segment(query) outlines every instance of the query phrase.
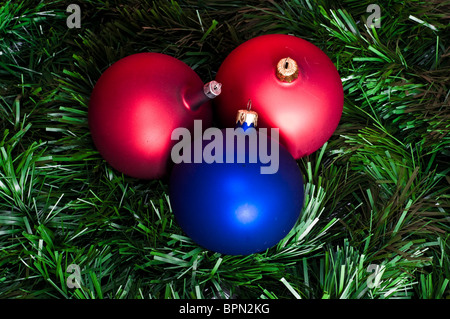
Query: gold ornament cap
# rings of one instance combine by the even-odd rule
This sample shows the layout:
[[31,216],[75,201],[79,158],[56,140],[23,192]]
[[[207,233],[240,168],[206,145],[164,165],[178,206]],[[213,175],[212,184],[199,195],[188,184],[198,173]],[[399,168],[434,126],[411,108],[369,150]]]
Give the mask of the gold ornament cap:
[[283,58],[278,62],[277,67],[276,74],[278,79],[284,82],[290,83],[291,82],[298,78],[299,75],[299,71],[298,66],[295,60],[289,57],[285,58]]
[[238,110],[236,118],[236,124],[241,126],[245,124],[246,122],[247,126],[252,126],[257,127],[258,114],[256,112],[248,110],[245,110],[241,109],[243,110]]

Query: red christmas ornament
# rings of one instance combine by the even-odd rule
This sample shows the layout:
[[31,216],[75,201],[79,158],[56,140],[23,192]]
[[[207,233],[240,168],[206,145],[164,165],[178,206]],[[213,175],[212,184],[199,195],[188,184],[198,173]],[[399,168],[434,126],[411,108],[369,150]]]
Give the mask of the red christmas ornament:
[[271,34],[254,38],[240,45],[224,60],[217,73],[216,80],[222,84],[224,89],[221,95],[215,100],[217,114],[223,128],[233,126],[236,113],[248,100],[252,100],[252,107],[259,115],[259,128],[280,128],[280,142],[289,150],[293,157],[297,159],[312,153],[321,147],[331,136],[337,127],[343,110],[343,89],[341,80],[336,68],[326,54],[310,42],[294,36],[277,34]]
[[178,59],[159,53],[139,53],[124,58],[115,63],[104,72],[95,85],[90,99],[88,115],[89,119],[89,125],[94,143],[102,156],[112,167],[125,174],[134,177],[144,179],[151,179],[163,177],[167,173],[170,162],[170,154],[172,146],[178,141],[171,141],[171,135],[174,128],[183,127],[193,130],[194,119],[202,119],[204,128],[211,126],[212,118],[210,100],[220,93],[220,84],[214,81],[208,83],[204,86],[198,75],[187,65]]

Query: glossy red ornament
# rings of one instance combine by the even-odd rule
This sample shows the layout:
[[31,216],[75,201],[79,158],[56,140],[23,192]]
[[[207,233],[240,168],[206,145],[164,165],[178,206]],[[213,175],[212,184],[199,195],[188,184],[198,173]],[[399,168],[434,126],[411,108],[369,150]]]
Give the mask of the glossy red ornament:
[[110,66],[101,76],[95,86],[91,95],[88,114],[90,131],[96,147],[105,160],[113,167],[124,174],[141,179],[150,179],[161,178],[167,173],[170,163],[170,153],[172,146],[178,141],[171,141],[171,134],[174,128],[183,127],[193,130],[194,119],[202,119],[204,128],[208,128],[212,121],[212,114],[208,94],[214,96],[220,93],[220,87],[214,87],[219,90],[206,92],[208,86],[204,86],[198,75],[187,65],[181,61],[168,55],[157,53],[138,53],[124,58]]
[[223,127],[233,126],[236,112],[251,100],[252,109],[259,114],[259,128],[280,128],[280,142],[289,150],[293,157],[297,159],[312,153],[321,147],[331,136],[337,127],[343,110],[343,89],[341,80],[336,68],[326,54],[310,42],[291,35],[272,34],[257,37],[245,42],[232,51],[219,68],[216,78],[223,86],[223,92],[214,102],[217,113],[217,117]]

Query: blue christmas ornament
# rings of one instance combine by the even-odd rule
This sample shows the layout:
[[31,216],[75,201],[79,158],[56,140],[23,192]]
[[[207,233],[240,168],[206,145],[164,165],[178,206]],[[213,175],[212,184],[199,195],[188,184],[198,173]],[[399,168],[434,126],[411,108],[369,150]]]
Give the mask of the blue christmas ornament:
[[300,215],[304,199],[303,180],[300,170],[295,160],[290,154],[276,139],[276,130],[271,130],[271,137],[255,129],[257,122],[257,113],[247,110],[240,110],[237,116],[237,127],[223,130],[210,128],[206,130],[202,139],[189,143],[181,140],[178,157],[171,153],[175,164],[172,170],[170,181],[170,200],[175,219],[184,232],[196,243],[211,251],[233,255],[246,255],[263,251],[277,244],[294,226]]

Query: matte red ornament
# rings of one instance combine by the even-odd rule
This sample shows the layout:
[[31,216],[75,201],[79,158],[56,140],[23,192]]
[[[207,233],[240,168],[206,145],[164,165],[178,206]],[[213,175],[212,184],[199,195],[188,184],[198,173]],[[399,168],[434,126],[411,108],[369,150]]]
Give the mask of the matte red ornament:
[[341,80],[336,68],[326,54],[310,42],[291,35],[272,34],[257,37],[245,42],[232,51],[219,68],[216,80],[222,84],[224,89],[222,93],[214,102],[221,126],[228,127],[233,126],[236,112],[251,99],[253,110],[259,114],[259,128],[280,128],[280,142],[289,150],[293,157],[297,159],[310,154],[317,150],[330,138],[337,127],[343,110],[343,89]]
[[193,130],[194,119],[201,119],[203,128],[208,128],[212,122],[212,113],[209,100],[220,94],[220,84],[214,81],[208,83],[204,85],[200,78],[188,65],[173,57],[158,53],[138,53],[124,58],[110,66],[101,76],[95,86],[91,95],[88,114],[90,130],[95,146],[106,161],[117,170],[129,176],[144,179],[155,179],[165,176],[171,163],[170,156],[171,148],[178,141],[171,141],[171,135],[174,128],[183,127]]

